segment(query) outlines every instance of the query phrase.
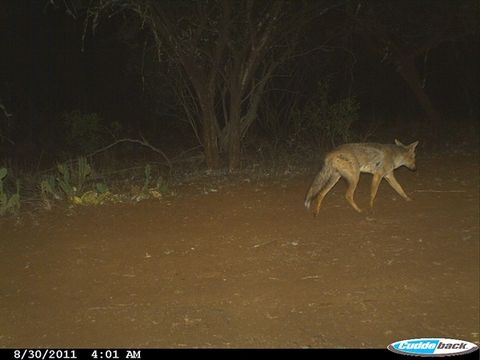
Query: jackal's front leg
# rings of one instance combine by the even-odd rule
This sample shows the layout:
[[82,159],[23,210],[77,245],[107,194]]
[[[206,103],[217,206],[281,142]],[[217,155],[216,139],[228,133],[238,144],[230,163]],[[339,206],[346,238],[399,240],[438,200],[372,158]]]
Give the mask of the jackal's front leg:
[[407,201],[412,201],[412,199],[408,196],[406,194],[403,189],[394,176],[392,172],[385,176],[385,178],[394,190]]

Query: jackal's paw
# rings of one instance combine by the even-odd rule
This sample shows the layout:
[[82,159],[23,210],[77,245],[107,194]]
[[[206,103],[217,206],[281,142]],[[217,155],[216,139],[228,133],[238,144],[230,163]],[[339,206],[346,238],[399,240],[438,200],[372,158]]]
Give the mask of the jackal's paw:
[[412,199],[411,198],[407,196],[405,199],[405,200],[409,202],[414,200]]

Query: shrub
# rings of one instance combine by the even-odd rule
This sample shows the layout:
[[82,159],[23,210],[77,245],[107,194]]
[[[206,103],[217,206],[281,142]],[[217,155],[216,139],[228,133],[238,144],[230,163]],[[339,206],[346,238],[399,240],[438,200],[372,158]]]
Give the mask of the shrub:
[[8,213],[13,214],[17,214],[20,207],[20,193],[19,195],[20,185],[17,179],[16,186],[16,193],[11,195],[7,193],[4,187],[4,180],[7,176],[8,172],[6,168],[0,168],[0,216],[3,216]]
[[84,114],[77,110],[76,110],[63,114],[63,122],[65,130],[65,138],[67,151],[65,152],[70,155],[88,154],[101,147],[107,134],[107,130],[104,125],[104,121],[101,116],[96,113]]
[[305,107],[304,112],[299,114],[302,118],[303,131],[312,135],[317,143],[323,144],[328,143],[335,146],[341,143],[351,142],[355,137],[352,128],[352,124],[358,120],[359,104],[355,97],[348,97],[331,104],[328,97],[329,87],[328,82],[319,82],[316,96]]

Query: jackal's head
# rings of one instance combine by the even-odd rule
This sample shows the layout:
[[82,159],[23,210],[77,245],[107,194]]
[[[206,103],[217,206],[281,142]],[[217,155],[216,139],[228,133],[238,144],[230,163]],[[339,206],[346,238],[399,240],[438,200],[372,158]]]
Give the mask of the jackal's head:
[[419,141],[415,141],[415,142],[408,145],[406,145],[402,144],[399,140],[395,139],[395,143],[396,145],[401,147],[405,150],[402,157],[401,162],[400,166],[403,165],[410,169],[410,170],[414,170],[416,169],[415,158],[415,151],[417,144],[418,146]]

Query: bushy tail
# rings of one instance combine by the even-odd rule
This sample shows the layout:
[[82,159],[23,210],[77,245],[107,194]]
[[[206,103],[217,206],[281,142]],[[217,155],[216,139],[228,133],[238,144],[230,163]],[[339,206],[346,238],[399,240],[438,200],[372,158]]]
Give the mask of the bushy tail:
[[309,209],[312,201],[322,189],[330,178],[332,176],[333,170],[330,164],[325,163],[320,171],[316,176],[313,182],[306,195],[305,200],[305,208]]

